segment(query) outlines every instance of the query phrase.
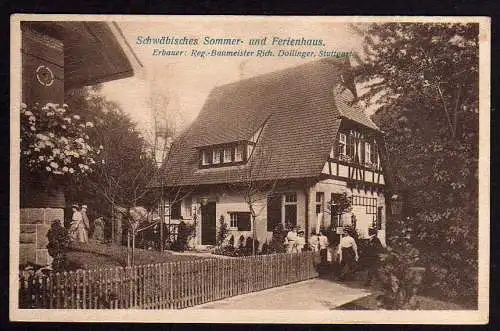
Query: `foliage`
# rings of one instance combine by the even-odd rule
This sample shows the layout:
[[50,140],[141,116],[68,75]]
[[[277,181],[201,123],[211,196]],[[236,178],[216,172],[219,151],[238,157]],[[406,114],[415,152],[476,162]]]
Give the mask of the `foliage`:
[[334,194],[334,199],[328,203],[333,208],[329,211],[335,215],[341,215],[350,211],[351,209],[351,199],[348,197],[346,192],[342,192],[344,193]]
[[392,238],[391,244],[384,253],[381,254],[381,265],[379,269],[379,274],[380,280],[384,294],[379,297],[381,305],[386,309],[419,309],[419,303],[416,298],[422,284],[423,273],[416,267],[420,261],[419,252],[410,242],[410,237]]
[[286,250],[285,239],[287,235],[286,231],[281,223],[280,223],[273,229],[272,233],[272,237],[271,240],[269,244],[269,251],[273,253],[282,253],[286,252]]
[[229,256],[233,257],[238,256],[237,251],[234,245],[234,235],[231,235],[227,243],[223,243],[222,245],[218,245],[212,252],[213,254],[220,255]]
[[195,229],[193,225],[185,223],[184,221],[180,221],[178,228],[178,232],[177,237],[175,241],[172,246],[172,250],[181,252],[187,250],[188,248],[188,241],[190,236],[191,236]]
[[67,194],[68,200],[84,201],[94,209],[99,209],[97,214],[106,214],[112,205],[123,207],[127,209],[140,205],[149,209],[158,202],[149,183],[157,173],[157,169],[154,158],[149,151],[147,142],[143,137],[136,124],[116,103],[108,101],[100,94],[101,86],[95,86],[71,91],[67,98],[72,108],[86,110],[84,115],[86,120],[94,122],[94,127],[89,136],[89,140],[94,145],[103,146],[103,152],[99,155],[94,172],[82,183],[69,188]]
[[223,215],[221,215],[219,221],[219,227],[216,240],[217,246],[223,246],[224,243],[229,233],[229,229],[227,223],[226,223]]
[[47,247],[49,255],[53,258],[52,266],[55,271],[61,271],[66,270],[68,266],[66,252],[67,254],[69,243],[69,236],[67,231],[60,223],[60,221],[56,220],[52,224],[47,234],[48,241]]
[[42,107],[37,104],[28,108],[25,104],[21,104],[21,171],[23,175],[64,180],[86,177],[95,167],[95,159],[103,147],[90,141],[90,135],[94,126],[93,122],[84,120],[77,113],[70,111],[69,107],[65,104],[61,106],[57,104],[49,103]]
[[478,24],[451,24],[389,23],[368,25],[361,31],[365,36],[365,47],[361,65],[357,69],[357,79],[368,87],[368,91],[360,100],[370,105],[382,106],[372,118],[385,133],[388,156],[393,174],[393,182],[405,194],[404,221],[389,228],[398,231],[403,227],[409,227],[415,234],[413,245],[421,252],[422,262],[430,272],[428,285],[430,290],[450,298],[457,297],[473,299],[477,297],[478,205],[478,150],[479,118],[478,107],[479,95]]

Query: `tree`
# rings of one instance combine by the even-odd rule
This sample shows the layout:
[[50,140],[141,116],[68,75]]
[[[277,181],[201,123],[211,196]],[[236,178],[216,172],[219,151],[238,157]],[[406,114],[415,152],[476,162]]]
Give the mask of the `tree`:
[[[395,184],[406,195],[405,222],[398,223],[415,233],[413,243],[421,253],[424,261],[431,272],[430,287],[441,291],[444,296],[477,298],[478,198],[478,109],[479,95],[478,24],[450,24],[386,23],[356,27],[357,31],[364,34],[364,52],[356,59],[359,63],[355,70],[358,82],[366,85],[368,92],[360,97],[361,102],[380,107],[373,117],[384,133]],[[394,228],[397,233],[402,229]]]
[[251,215],[252,233],[252,255],[256,255],[256,245],[257,241],[256,234],[256,219],[262,210],[267,205],[262,202],[267,200],[268,196],[273,194],[278,184],[278,180],[263,180],[266,176],[272,155],[271,151],[265,150],[259,145],[256,145],[255,150],[250,154],[248,162],[245,168],[245,172],[240,180],[230,185],[231,189],[235,191],[243,194],[244,200],[248,207]]
[[70,100],[75,107],[88,109],[85,116],[93,119],[95,127],[89,139],[95,144],[101,146],[102,150],[96,163],[96,169],[88,178],[71,192],[73,197],[82,198],[82,192],[86,192],[86,198],[94,202],[94,207],[99,208],[105,201],[111,210],[113,222],[115,212],[121,213],[127,222],[132,238],[132,246],[134,246],[136,234],[141,231],[140,224],[147,219],[147,209],[157,206],[158,199],[156,189],[150,184],[158,175],[158,168],[155,161],[155,157],[149,149],[146,141],[131,118],[121,110],[118,105],[105,99],[100,93],[100,87],[93,87],[74,91]]

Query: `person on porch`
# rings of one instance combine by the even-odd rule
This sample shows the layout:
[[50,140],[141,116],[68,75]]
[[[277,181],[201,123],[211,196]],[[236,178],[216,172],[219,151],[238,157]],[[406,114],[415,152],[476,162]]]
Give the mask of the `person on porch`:
[[85,226],[83,221],[83,217],[80,208],[75,203],[72,207],[73,213],[69,232],[71,241],[85,243],[86,234],[85,230]]

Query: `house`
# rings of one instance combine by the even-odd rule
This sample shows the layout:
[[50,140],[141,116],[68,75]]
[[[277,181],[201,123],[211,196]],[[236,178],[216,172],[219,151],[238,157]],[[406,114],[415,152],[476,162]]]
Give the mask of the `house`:
[[[28,105],[38,103],[44,106],[47,102],[62,104],[68,91],[80,87],[102,83],[133,76],[142,71],[142,65],[128,44],[116,22],[78,21],[31,21],[23,20],[22,15],[14,15],[21,33],[20,48],[21,67],[16,67],[12,74],[21,79],[21,101]],[[46,247],[48,242],[47,233],[51,223],[57,219],[63,220],[66,203],[64,193],[61,188],[44,188],[42,183],[26,176],[21,178],[20,187],[20,264],[33,263],[43,265],[49,264],[51,260]]]
[[[214,88],[209,95],[199,115],[191,125],[172,145],[163,174],[156,185],[163,185],[166,197],[170,202],[170,218],[196,221],[197,228],[196,239],[198,244],[211,246],[215,243],[218,224],[221,217],[227,222],[236,242],[241,235],[245,237],[255,235],[260,244],[270,240],[273,230],[278,223],[295,225],[305,229],[307,239],[311,232],[319,227],[354,225],[362,237],[367,237],[369,228],[376,227],[379,231],[379,237],[385,243],[386,217],[386,181],[384,149],[382,133],[355,101],[356,93],[350,64],[344,60],[323,59],[295,67],[243,80]],[[345,192],[352,203],[352,212],[340,216],[335,212],[336,204]],[[255,229],[252,229],[252,214],[255,215]]]

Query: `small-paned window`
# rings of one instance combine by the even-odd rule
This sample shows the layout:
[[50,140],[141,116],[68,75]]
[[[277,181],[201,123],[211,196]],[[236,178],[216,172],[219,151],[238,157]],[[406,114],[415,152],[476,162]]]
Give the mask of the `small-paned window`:
[[230,147],[226,147],[225,149],[224,147],[224,156],[223,160],[224,158],[224,163],[228,163],[232,162],[231,148]]
[[316,192],[316,214],[318,214],[323,213],[324,209],[324,192]]
[[215,149],[214,151],[213,149],[212,157],[213,155],[212,162],[214,164],[218,164],[220,163],[220,159],[221,153],[220,149]]
[[346,136],[344,133],[339,133],[339,142],[338,146],[339,150],[339,155],[346,155],[346,147],[347,143]]
[[235,157],[234,161],[236,162],[240,162],[243,161],[243,147],[241,145],[237,145],[235,148]]
[[230,212],[230,227],[239,231],[250,231],[251,229],[251,213],[249,212]]
[[365,164],[371,163],[372,158],[371,155],[371,144],[369,142],[365,142],[365,154],[364,158]]
[[202,153],[202,165],[206,165],[210,164],[209,159],[209,151],[205,150],[203,150]]

